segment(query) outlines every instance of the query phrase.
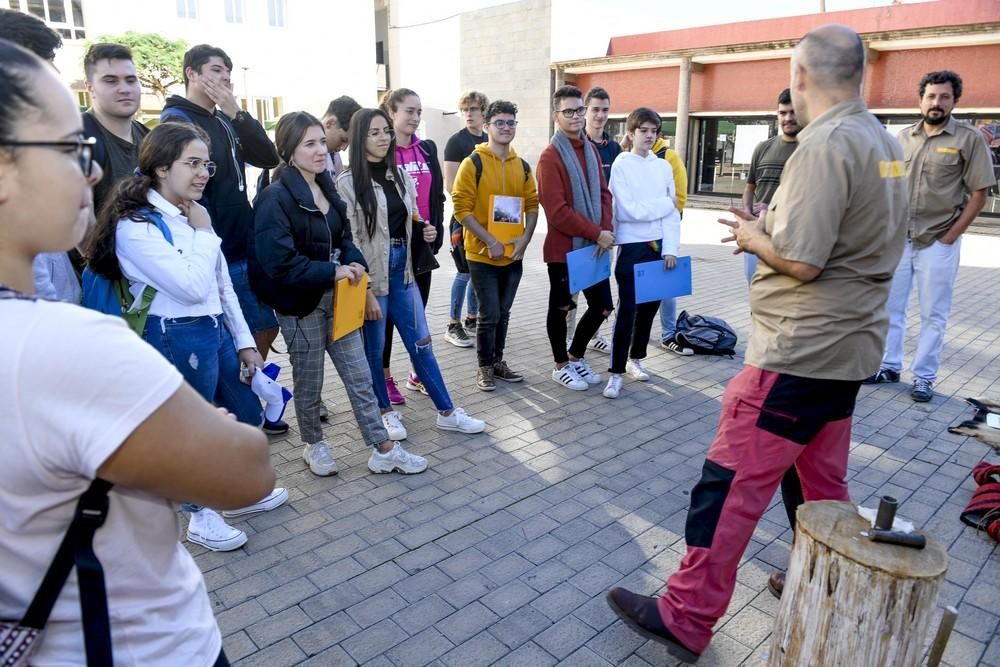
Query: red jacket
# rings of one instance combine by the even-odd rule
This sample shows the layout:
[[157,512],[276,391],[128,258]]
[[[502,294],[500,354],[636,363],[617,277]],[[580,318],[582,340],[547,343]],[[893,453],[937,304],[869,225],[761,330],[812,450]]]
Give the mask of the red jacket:
[[[567,171],[554,145],[549,144],[541,153],[536,168],[538,199],[545,212],[548,228],[543,247],[543,258],[546,263],[566,263],[565,254],[573,250],[573,237],[578,236],[595,242],[603,229],[613,233],[612,218],[612,197],[602,172],[598,170],[601,183],[601,223],[599,227],[573,208],[572,189]],[[584,147],[593,151],[600,166],[600,157],[592,143],[584,138],[569,139],[586,175]]]

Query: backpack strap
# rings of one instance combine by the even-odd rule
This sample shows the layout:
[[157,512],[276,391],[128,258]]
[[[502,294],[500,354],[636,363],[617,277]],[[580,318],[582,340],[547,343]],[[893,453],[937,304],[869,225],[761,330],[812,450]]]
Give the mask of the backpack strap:
[[107,171],[107,149],[104,142],[103,135],[100,131],[98,124],[92,113],[88,110],[81,113],[81,115],[84,131],[84,135],[96,139],[96,143],[93,150],[93,156],[104,171]]
[[[138,336],[142,337],[148,317],[151,304],[157,293],[157,289],[150,285],[146,285],[141,293],[138,306],[134,307],[134,300],[129,289],[128,280],[124,276],[114,283],[122,304],[122,316],[128,325]],[[151,223],[155,224],[168,242],[173,245],[172,234],[160,214],[152,207],[140,209],[140,213],[149,219]]]
[[43,630],[74,564],[77,570],[86,653],[88,665],[112,665],[111,634],[103,569],[93,549],[94,534],[106,521],[109,505],[108,494],[112,487],[112,483],[96,478],[78,500],[74,516],[36,594],[21,621],[22,626]]
[[174,106],[162,110],[160,116],[161,122],[173,119],[192,123],[194,122],[189,113],[180,107]]
[[[475,179],[477,188],[478,188],[483,172],[483,164],[481,156],[474,151],[469,157],[475,168]],[[524,182],[526,183],[529,179],[531,172],[531,168],[528,162],[524,158],[520,158],[524,174]]]

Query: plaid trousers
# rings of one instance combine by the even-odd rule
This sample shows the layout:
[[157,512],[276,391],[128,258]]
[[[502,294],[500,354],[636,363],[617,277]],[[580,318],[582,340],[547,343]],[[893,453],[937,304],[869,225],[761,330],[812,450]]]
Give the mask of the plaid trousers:
[[366,444],[374,447],[386,441],[388,437],[374,393],[361,331],[357,330],[335,341],[330,341],[333,319],[333,290],[326,292],[315,311],[303,317],[278,315],[280,329],[287,346],[292,369],[294,402],[299,430],[304,443],[313,444],[323,439],[320,410],[324,368],[324,352],[329,356],[344,384],[354,415]]

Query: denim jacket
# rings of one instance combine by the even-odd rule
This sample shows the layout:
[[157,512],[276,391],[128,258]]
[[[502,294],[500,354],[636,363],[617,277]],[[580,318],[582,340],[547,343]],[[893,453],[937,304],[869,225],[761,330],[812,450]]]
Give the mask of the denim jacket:
[[[345,202],[354,242],[364,257],[369,269],[369,281],[370,288],[375,296],[386,296],[389,291],[389,241],[388,214],[386,198],[381,185],[373,180],[377,205],[375,236],[369,238],[364,219],[364,214],[356,198],[350,166],[337,177],[337,190]],[[411,221],[415,211],[416,191],[412,179],[398,168],[395,174],[387,172],[387,179],[393,181],[397,178],[401,178],[404,185],[403,200]],[[411,223],[406,225],[407,243],[407,256],[404,280],[407,284],[414,282],[411,252],[411,237],[415,226]]]

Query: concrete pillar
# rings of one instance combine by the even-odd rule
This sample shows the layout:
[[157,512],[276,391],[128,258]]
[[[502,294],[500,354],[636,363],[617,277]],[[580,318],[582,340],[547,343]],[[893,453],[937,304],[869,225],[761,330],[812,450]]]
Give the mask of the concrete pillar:
[[688,142],[689,113],[692,61],[690,55],[682,58],[679,70],[679,75],[676,122],[675,149],[678,153],[682,161],[686,163]]

